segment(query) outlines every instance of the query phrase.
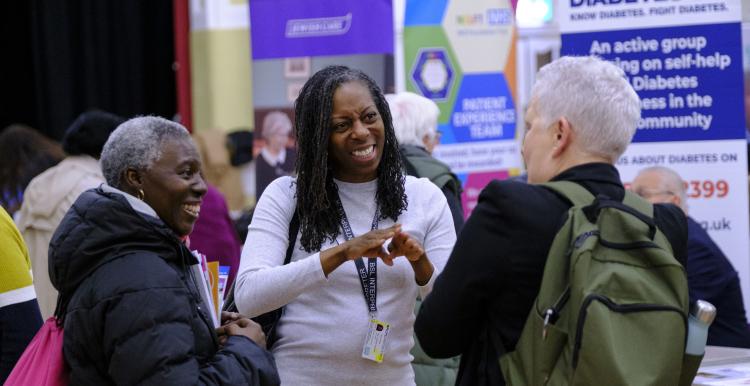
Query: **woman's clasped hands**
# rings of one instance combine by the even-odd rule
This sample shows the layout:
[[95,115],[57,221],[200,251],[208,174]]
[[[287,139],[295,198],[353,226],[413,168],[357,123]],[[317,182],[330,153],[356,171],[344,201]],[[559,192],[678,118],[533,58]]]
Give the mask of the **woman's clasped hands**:
[[[320,253],[322,266],[326,276],[345,261],[358,259],[363,257],[372,258],[380,258],[386,265],[391,266],[396,258],[403,256],[410,262],[414,270],[417,283],[421,285],[425,284],[430,278],[434,269],[428,259],[421,243],[407,233],[403,232],[400,224],[395,224],[387,228],[376,229],[349,240],[344,243]],[[389,239],[390,243],[386,244]]]

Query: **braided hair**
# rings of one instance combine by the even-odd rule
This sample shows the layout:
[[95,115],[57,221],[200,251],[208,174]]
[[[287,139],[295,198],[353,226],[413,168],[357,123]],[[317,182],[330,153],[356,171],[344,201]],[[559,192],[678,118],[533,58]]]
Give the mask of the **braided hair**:
[[361,71],[342,66],[329,66],[314,74],[304,85],[295,103],[295,132],[298,146],[296,190],[297,211],[301,228],[301,245],[308,252],[318,250],[326,239],[333,241],[340,234],[341,215],[338,211],[335,200],[339,200],[337,187],[333,180],[332,161],[329,157],[328,150],[332,126],[333,97],[335,92],[342,84],[355,81],[367,87],[384,124],[385,133],[383,154],[377,169],[377,187],[375,199],[380,210],[380,219],[390,218],[395,222],[407,206],[402,165],[388,105],[381,90],[371,78]]

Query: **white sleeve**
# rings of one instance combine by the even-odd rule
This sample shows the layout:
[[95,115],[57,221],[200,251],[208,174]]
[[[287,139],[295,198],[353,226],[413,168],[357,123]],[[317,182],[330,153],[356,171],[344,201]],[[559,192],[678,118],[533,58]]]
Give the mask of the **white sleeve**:
[[[267,186],[256,207],[243,249],[235,287],[235,299],[239,312],[246,316],[253,317],[288,304],[307,290],[321,285],[327,282],[320,261],[319,252],[283,265],[288,243],[289,226],[295,208],[293,177],[280,177]],[[298,255],[300,246],[297,241],[294,249]]]
[[439,188],[426,179],[419,179],[420,195],[411,195],[415,198],[419,198],[419,202],[411,210],[415,209],[427,216],[425,222],[426,226],[424,244],[425,252],[434,268],[434,272],[428,282],[422,286],[418,286],[420,295],[423,300],[431,292],[436,278],[443,270],[451,253],[456,241],[455,229],[452,216],[445,197]]

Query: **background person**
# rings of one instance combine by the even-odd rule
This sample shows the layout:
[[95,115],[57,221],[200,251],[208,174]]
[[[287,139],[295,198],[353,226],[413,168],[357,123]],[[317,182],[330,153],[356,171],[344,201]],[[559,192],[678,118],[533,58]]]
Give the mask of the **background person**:
[[445,196],[451,212],[457,235],[464,223],[464,217],[461,199],[462,186],[460,181],[447,165],[432,156],[433,149],[439,144],[440,136],[437,130],[437,123],[440,112],[436,103],[429,99],[411,92],[403,92],[396,94],[390,94],[386,96],[391,111],[395,133],[399,144],[399,149],[407,174],[417,177],[427,178],[439,187]]
[[[414,385],[414,375],[410,365],[415,301],[418,293],[427,296],[453,245],[455,236],[449,209],[442,193],[429,181],[403,175],[397,144],[385,98],[372,79],[360,71],[341,66],[329,66],[314,74],[304,86],[295,104],[295,123],[299,154],[295,177],[280,178],[270,184],[256,206],[243,252],[234,296],[240,313],[253,316],[285,306],[278,328],[279,339],[272,348],[283,385]],[[371,306],[376,308],[374,318],[390,324],[382,363],[363,358],[363,349],[369,326]],[[300,229],[290,264],[282,266],[288,244],[287,236],[296,207]],[[366,264],[375,263],[376,271],[362,267],[366,278],[373,276],[376,299],[362,296],[370,281],[362,282],[355,261],[361,259]],[[383,244],[391,238],[391,254],[383,251]],[[370,261],[362,257],[381,258],[385,265]],[[349,224],[352,237],[345,236]]]
[[[687,216],[688,232],[687,255],[687,264],[688,284],[691,303],[697,300],[706,300],[716,307],[717,313],[714,321],[709,328],[707,345],[750,348],[750,332],[746,317],[739,276],[728,259],[700,224],[691,217]],[[674,170],[658,165],[641,170],[633,181],[631,187],[633,191],[652,203],[671,203],[681,208],[688,215],[688,210],[685,186],[682,179]]]
[[34,274],[34,284],[43,320],[53,315],[57,300],[57,292],[50,282],[48,270],[48,246],[53,233],[72,204],[83,191],[99,186],[104,180],[98,160],[105,142],[109,136],[124,119],[118,116],[99,110],[93,110],[81,114],[66,131],[62,141],[62,149],[68,155],[60,163],[48,169],[31,180],[24,193],[24,200],[18,215],[18,226],[27,244]]
[[[394,129],[399,145],[400,155],[408,175],[427,178],[441,189],[446,198],[452,216],[456,234],[459,234],[464,221],[461,199],[461,183],[448,166],[432,156],[432,151],[439,143],[440,137],[436,127],[440,112],[438,106],[432,100],[410,92],[403,92],[396,94],[386,94],[392,116]],[[412,364],[415,374],[416,385],[454,385],[459,362],[457,357],[445,359],[430,358],[421,348],[417,340],[411,352],[414,358]],[[422,302],[419,298],[415,307],[417,313]]]
[[200,264],[180,240],[190,233],[200,212],[201,200],[207,189],[201,175],[201,158],[187,130],[179,124],[158,117],[138,117],[123,123],[111,135],[103,149],[101,163],[107,184],[81,194],[63,219],[51,241],[49,259],[51,280],[60,293],[55,315],[64,326],[64,357],[70,368],[70,384],[124,384],[176,385],[195,384],[279,384],[271,355],[263,349],[264,337],[258,325],[246,319],[235,320],[220,330],[228,336],[221,348],[201,289]]
[[[240,172],[240,181],[242,186],[242,190],[246,199],[246,204],[242,211],[238,216],[231,216],[235,221],[252,209],[256,202],[256,188],[255,163],[253,157],[254,135],[249,129],[238,129],[227,134],[227,147],[229,148],[230,162],[232,166],[238,168]],[[249,220],[245,225],[245,234]]]
[[[415,331],[425,352],[439,358],[462,354],[457,385],[505,385],[498,361],[499,353],[493,342],[498,340],[507,351],[514,350],[540,287],[548,252],[570,206],[569,202],[552,191],[537,184],[549,181],[574,181],[596,196],[602,194],[622,202],[625,191],[614,163],[630,143],[640,116],[640,100],[618,67],[594,57],[563,57],[543,67],[539,72],[532,90],[531,102],[525,116],[526,128],[522,148],[529,184],[513,180],[493,181],[480,193],[478,204],[467,221],[445,268],[437,280],[432,293],[423,303],[415,323]],[[654,205],[654,221],[672,245],[675,257],[684,265],[686,253],[686,219],[679,209],[671,205]]]
[[223,129],[214,127],[196,131],[192,133],[193,139],[196,143],[202,160],[202,171],[204,180],[219,190],[223,195],[229,209],[231,218],[237,218],[251,201],[243,192],[241,168],[236,168],[232,161],[232,149],[228,141],[228,135]]
[[4,383],[23,352],[42,324],[41,318],[32,281],[31,266],[26,247],[21,236],[7,212],[0,206],[0,253],[0,384]]
[[50,167],[54,166],[64,158],[64,153],[58,143],[46,137],[30,127],[23,125],[15,124],[5,128],[0,134],[0,204],[13,218],[23,202],[24,191],[31,180],[36,176]]

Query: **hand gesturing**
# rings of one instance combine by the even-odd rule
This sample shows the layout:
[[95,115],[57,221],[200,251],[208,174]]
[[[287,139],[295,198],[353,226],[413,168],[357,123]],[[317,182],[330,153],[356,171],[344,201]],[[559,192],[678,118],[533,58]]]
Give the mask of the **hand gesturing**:
[[392,239],[388,247],[389,254],[381,259],[385,264],[390,266],[393,265],[393,259],[399,256],[404,256],[411,262],[415,262],[421,259],[425,254],[424,248],[422,246],[419,242],[408,234],[399,230]]

